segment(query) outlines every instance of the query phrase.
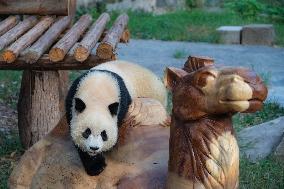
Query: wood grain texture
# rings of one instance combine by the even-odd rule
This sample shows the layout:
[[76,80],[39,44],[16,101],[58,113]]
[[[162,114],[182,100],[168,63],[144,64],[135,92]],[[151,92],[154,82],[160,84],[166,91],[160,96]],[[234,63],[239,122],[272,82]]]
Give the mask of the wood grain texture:
[[25,50],[25,51],[23,54],[23,59],[28,63],[34,63],[39,60],[42,55],[48,50],[64,30],[68,27],[71,22],[71,18],[70,16],[66,16],[61,18],[57,21],[42,35],[32,46]]
[[20,96],[18,103],[18,120],[19,133],[22,145],[26,149],[27,149],[47,134],[51,130],[53,129],[56,124],[59,120],[61,116],[64,111],[63,107],[65,94],[67,93],[67,88],[68,81],[65,74],[57,71],[33,71],[27,70],[23,72],[20,94]]
[[4,20],[0,22],[0,36],[2,35],[8,31],[12,28],[17,24],[19,20],[19,16],[10,16]]
[[87,14],[82,16],[81,17],[73,26],[64,36],[64,37],[59,40],[52,48],[49,52],[49,56],[52,61],[55,62],[62,61],[67,53],[72,47],[79,39],[82,34],[84,33],[91,23],[92,21],[92,16]]
[[97,65],[106,62],[111,60],[109,60],[101,59],[96,56],[92,54],[89,56],[87,60],[82,63],[75,60],[73,56],[71,56],[71,57],[67,55],[64,59],[64,60],[57,62],[52,62],[47,54],[44,54],[36,63],[32,64],[27,64],[23,58],[21,57],[17,58],[16,61],[11,64],[0,60],[0,70],[39,70],[43,71],[56,70],[84,70],[89,69]]
[[0,14],[23,14],[32,15],[30,14],[39,15],[68,15],[69,6],[70,6],[69,0],[18,0],[0,0]]
[[49,27],[53,22],[54,20],[54,18],[50,17],[47,16],[47,17],[42,18],[35,26],[20,38],[14,43],[6,49],[4,51],[2,55],[4,61],[8,62],[6,63],[10,63],[14,62],[20,53],[22,51],[27,47],[29,46],[39,38]]
[[116,47],[120,40],[123,33],[127,26],[128,22],[128,18],[127,14],[122,14],[117,18],[112,27],[108,32],[100,44],[97,49],[97,56],[103,59],[110,59],[115,56],[115,51]]
[[90,54],[92,49],[94,48],[103,32],[107,23],[110,19],[110,17],[108,13],[103,13],[96,21],[91,27],[80,43],[79,43],[77,48],[75,50],[74,55],[76,60],[82,62],[86,60]]
[[17,39],[28,30],[34,26],[37,22],[37,18],[34,16],[30,16],[17,24],[16,26],[0,37],[0,50],[1,50],[12,43],[13,42]]
[[239,150],[232,123],[232,115],[238,112],[253,112],[261,109],[261,105],[266,98],[267,92],[267,88],[257,75],[248,69],[240,68],[222,68],[218,69],[212,66],[213,62],[212,59],[204,57],[190,57],[190,60],[186,62],[185,68],[190,72],[186,74],[184,70],[176,68],[168,70],[166,82],[171,82],[173,97],[173,106],[170,136],[168,177],[167,184],[167,188],[172,189],[176,188],[183,189],[205,188],[220,189],[234,189],[238,188],[239,173]]

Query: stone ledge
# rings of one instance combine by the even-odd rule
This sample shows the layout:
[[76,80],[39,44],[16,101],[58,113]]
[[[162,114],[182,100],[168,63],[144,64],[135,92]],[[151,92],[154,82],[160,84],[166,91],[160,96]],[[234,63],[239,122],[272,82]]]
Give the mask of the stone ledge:
[[218,42],[225,44],[240,44],[241,40],[241,36],[242,26],[222,26],[218,28],[217,31],[219,33],[220,41]]
[[245,45],[268,45],[270,46],[274,44],[275,37],[275,33],[273,25],[269,24],[250,24],[252,25],[247,25],[243,27],[242,34],[242,38],[241,43]]

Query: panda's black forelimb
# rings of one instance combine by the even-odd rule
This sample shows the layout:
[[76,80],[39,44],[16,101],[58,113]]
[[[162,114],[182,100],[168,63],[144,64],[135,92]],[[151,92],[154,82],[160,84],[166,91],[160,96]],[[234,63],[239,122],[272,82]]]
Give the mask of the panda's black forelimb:
[[96,176],[98,175],[105,169],[106,165],[105,159],[103,155],[101,153],[94,156],[90,156],[87,152],[82,151],[78,146],[77,149],[82,163],[88,175],[92,176]]

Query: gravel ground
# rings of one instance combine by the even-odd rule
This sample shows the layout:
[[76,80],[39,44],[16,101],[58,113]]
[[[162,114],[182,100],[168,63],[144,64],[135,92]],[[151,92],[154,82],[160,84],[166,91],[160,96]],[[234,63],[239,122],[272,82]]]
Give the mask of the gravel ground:
[[[152,70],[157,74],[161,76],[163,75],[163,70],[168,66],[173,66],[180,67],[185,63],[187,55],[192,55],[209,56],[215,59],[216,65],[223,66],[242,66],[252,68],[258,73],[264,75],[269,81],[269,98],[280,103],[283,107],[284,105],[284,48],[278,48],[263,46],[224,45],[220,44],[195,43],[185,42],[170,42],[154,40],[131,40],[129,44],[126,45],[122,44],[119,45],[118,58],[124,60],[132,61],[147,67]],[[177,52],[184,56],[178,59],[173,57]]]

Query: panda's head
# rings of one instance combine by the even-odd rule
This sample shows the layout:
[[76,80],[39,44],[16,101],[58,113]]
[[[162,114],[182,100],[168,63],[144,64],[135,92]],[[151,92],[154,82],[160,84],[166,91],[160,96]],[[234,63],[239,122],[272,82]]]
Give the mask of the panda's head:
[[92,71],[83,75],[74,82],[69,91],[66,101],[67,120],[70,126],[71,135],[75,145],[92,156],[110,149],[117,143],[118,135],[118,124],[120,121],[122,115],[121,113],[125,114],[122,108],[125,103],[121,94],[121,88],[120,84],[114,76],[114,75],[106,71]]

